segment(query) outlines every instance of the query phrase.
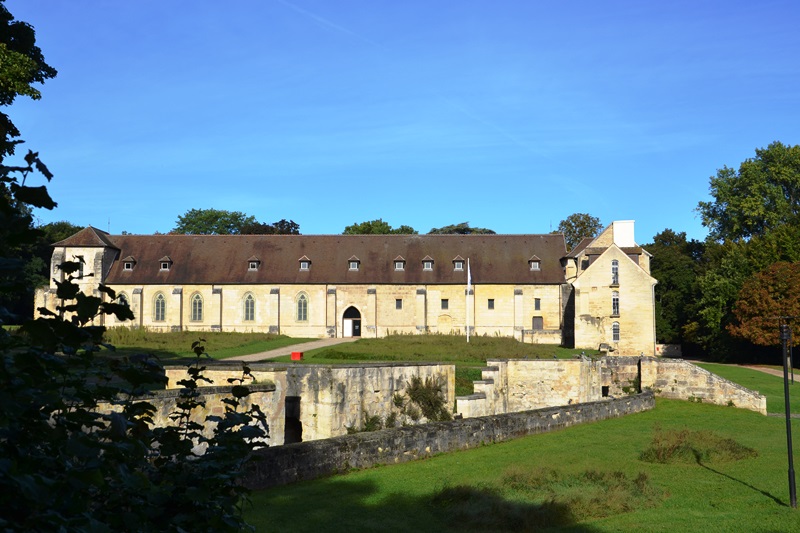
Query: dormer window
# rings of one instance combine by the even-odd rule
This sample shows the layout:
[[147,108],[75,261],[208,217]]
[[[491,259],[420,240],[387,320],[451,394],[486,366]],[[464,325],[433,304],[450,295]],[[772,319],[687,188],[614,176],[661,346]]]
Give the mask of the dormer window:
[[255,256],[252,256],[252,257],[248,259],[248,271],[256,271],[259,269],[261,261]]
[[136,262],[135,258],[131,256],[128,256],[122,260],[123,267],[123,271],[132,271],[134,268]]
[[397,271],[404,271],[406,262],[404,258],[402,256],[398,256],[398,257],[394,259],[394,270]]
[[348,260],[349,271],[359,271],[360,261],[355,255]]
[[300,271],[306,271],[310,270],[310,266],[311,262],[310,259],[306,256],[304,256],[299,259],[299,267]]
[[541,261],[538,257],[534,255],[529,260],[529,267],[531,271],[537,271],[541,270]]
[[169,271],[173,262],[172,261],[168,256],[164,256],[159,260],[160,264],[160,270],[163,271]]
[[434,261],[430,256],[426,256],[422,261],[423,267],[423,271],[432,271],[433,269]]
[[457,257],[453,259],[454,271],[463,271],[464,269],[464,259],[459,256],[457,256]]

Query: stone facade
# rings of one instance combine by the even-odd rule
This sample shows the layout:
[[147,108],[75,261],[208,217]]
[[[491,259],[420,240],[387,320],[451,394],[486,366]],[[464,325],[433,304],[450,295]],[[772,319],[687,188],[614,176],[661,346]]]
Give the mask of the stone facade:
[[[85,276],[77,281],[84,293],[107,297],[95,291],[102,282],[116,291],[132,309],[135,319],[121,322],[110,316],[99,318],[107,326],[145,327],[152,330],[247,331],[279,333],[297,337],[380,337],[393,333],[443,333],[508,336],[529,343],[552,343],[594,349],[605,342],[614,347],[614,354],[654,354],[653,280],[649,275],[649,256],[632,242],[633,223],[615,222],[597,238],[567,255],[563,235],[420,235],[322,236],[271,235],[233,236],[155,235],[151,236],[111,235],[90,227],[54,245],[51,286],[37,291],[35,306],[56,310],[55,283],[64,277],[58,266],[65,260],[83,260]],[[617,286],[609,282],[612,261],[620,263]],[[618,291],[619,310],[611,312],[611,292]],[[619,340],[614,341],[613,324],[617,321]]]

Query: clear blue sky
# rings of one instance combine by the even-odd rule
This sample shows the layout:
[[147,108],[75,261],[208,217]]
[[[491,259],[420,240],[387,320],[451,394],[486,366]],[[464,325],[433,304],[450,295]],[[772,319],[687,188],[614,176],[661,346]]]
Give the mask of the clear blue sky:
[[707,200],[709,179],[723,165],[735,167],[772,141],[800,144],[800,3],[793,1],[567,1],[561,2],[482,0],[281,0],[193,1],[7,0],[6,5],[16,18],[33,24],[46,59],[60,74],[42,86],[42,101],[18,100],[9,111],[31,149],[37,150],[56,176],[49,189],[60,206],[53,212],[38,212],[41,223],[63,220],[121,233],[168,232],[189,208],[240,210],[264,222],[293,219],[304,234],[341,233],[346,225],[381,217],[395,227],[405,223],[420,231],[465,221],[503,233],[545,233],[574,212],[588,212],[607,222],[635,219],[637,241],[644,244],[665,227],[702,239],[707,234],[695,212],[698,201]]

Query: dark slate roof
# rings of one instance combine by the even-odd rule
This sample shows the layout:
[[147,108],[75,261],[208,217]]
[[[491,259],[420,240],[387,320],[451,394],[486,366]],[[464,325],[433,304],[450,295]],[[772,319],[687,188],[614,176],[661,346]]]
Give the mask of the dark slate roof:
[[[236,284],[240,283],[291,284],[307,283],[332,284],[467,284],[467,270],[454,271],[453,259],[469,258],[473,283],[528,284],[557,284],[565,282],[560,260],[565,254],[564,237],[560,234],[536,235],[318,235],[116,235],[107,237],[120,252],[117,257],[136,256],[134,270],[124,271],[120,260],[114,262],[105,281],[110,284]],[[528,261],[533,254],[541,258],[541,270],[531,271]],[[394,260],[400,255],[406,259],[405,271],[394,270]],[[310,270],[300,271],[297,258],[307,257],[311,262]],[[423,271],[423,258],[429,257],[434,260],[433,271]],[[161,257],[171,258],[172,264],[168,271],[160,270]],[[348,270],[351,257],[359,257],[360,267],[357,271]],[[257,270],[248,270],[251,257],[258,257],[261,262]]]
[[90,226],[88,226],[77,233],[61,241],[54,243],[53,246],[93,247],[106,247],[117,248],[110,239],[111,236],[107,233]]
[[581,253],[585,249],[597,238],[594,237],[585,237],[571,250],[567,257],[573,258],[577,258]]

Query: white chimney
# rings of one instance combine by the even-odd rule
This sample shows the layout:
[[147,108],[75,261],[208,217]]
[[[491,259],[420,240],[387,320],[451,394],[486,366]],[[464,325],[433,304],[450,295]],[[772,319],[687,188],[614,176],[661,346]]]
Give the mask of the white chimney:
[[636,245],[634,238],[634,220],[625,220],[621,221],[616,221],[612,222],[612,232],[614,245],[615,244],[620,247],[635,247]]

